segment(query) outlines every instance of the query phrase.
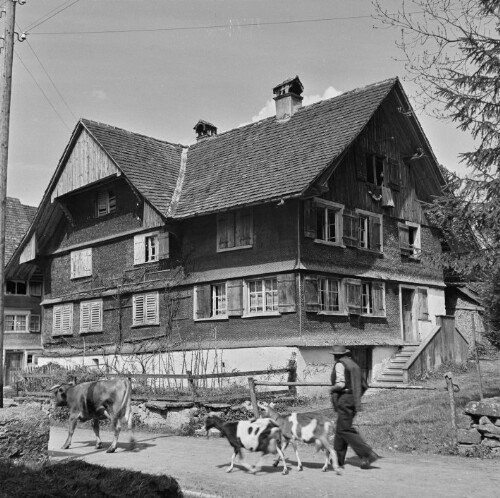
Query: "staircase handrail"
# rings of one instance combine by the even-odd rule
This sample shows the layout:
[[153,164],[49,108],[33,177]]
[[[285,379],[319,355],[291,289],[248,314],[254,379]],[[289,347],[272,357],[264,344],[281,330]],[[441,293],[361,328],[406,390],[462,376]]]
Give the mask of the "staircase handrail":
[[423,350],[425,350],[428,345],[433,339],[437,333],[441,330],[441,325],[436,325],[430,333],[413,353],[407,361],[402,367],[403,373],[403,379],[404,383],[408,383],[409,381],[408,375],[408,371],[413,364],[420,355]]

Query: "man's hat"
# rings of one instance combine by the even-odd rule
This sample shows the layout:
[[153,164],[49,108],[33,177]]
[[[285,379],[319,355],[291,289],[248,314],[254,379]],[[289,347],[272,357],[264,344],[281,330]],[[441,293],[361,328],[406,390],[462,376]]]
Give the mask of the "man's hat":
[[346,354],[350,352],[344,345],[336,345],[332,347],[332,350],[330,354],[335,355],[342,355]]

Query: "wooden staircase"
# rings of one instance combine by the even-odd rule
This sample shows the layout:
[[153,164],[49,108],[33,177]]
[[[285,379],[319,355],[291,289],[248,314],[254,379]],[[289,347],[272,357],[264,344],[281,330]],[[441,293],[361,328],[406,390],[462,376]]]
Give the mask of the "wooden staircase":
[[407,344],[402,347],[390,360],[388,364],[378,376],[376,380],[375,384],[380,386],[385,385],[389,386],[394,385],[404,385],[403,371],[403,367],[418,348],[420,344]]

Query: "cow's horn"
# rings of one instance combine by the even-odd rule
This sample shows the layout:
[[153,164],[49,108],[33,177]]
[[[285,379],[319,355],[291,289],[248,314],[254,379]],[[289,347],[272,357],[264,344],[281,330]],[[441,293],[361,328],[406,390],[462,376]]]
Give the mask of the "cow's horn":
[[55,390],[61,386],[61,384],[59,384],[52,386],[49,390],[50,393],[52,391]]

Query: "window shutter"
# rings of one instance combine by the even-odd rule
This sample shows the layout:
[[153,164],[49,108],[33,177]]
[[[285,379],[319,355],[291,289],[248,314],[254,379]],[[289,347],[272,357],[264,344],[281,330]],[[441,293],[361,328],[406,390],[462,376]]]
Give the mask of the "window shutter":
[[94,331],[102,331],[102,301],[101,301],[91,303],[90,310],[90,329]]
[[29,328],[30,332],[40,332],[40,315],[31,315],[30,318],[30,326]]
[[134,310],[133,323],[135,325],[144,323],[144,315],[145,317],[144,308],[144,295],[138,295],[133,297],[133,306]]
[[377,216],[370,216],[370,232],[369,234],[370,238],[370,242],[369,247],[373,250],[380,252],[382,247],[381,240],[381,219]]
[[358,149],[355,154],[356,162],[356,176],[358,181],[367,182],[367,161],[372,159],[372,156]]
[[158,237],[159,251],[159,259],[168,259],[169,257],[169,233],[167,232],[161,232]]
[[135,236],[134,237],[134,265],[140,264],[145,262],[145,236],[143,235],[137,235]]
[[295,274],[291,273],[292,274],[281,274],[277,276],[278,300],[278,308],[280,313],[295,312],[296,310],[296,279]]
[[400,250],[402,255],[407,256],[412,255],[413,251],[409,243],[409,228],[406,224],[402,223],[398,223],[399,235],[399,240]]
[[108,192],[108,200],[109,212],[111,213],[115,211],[116,209],[116,197],[113,191],[112,190]]
[[97,195],[96,208],[96,213],[97,217],[105,215],[108,213],[108,202],[109,196],[108,192],[104,191],[100,191]]
[[53,308],[53,334],[57,334],[61,333],[62,315],[62,307],[58,306]]
[[384,292],[385,286],[383,282],[372,282],[373,307],[373,314],[376,316],[385,316],[384,299]]
[[391,189],[399,191],[400,187],[400,164],[399,160],[395,159],[391,159],[388,163],[389,169],[389,180],[388,185]]
[[217,217],[217,249],[225,249],[233,246],[229,246],[229,213],[220,213]]
[[359,217],[356,212],[345,209],[343,213],[343,241],[345,246],[352,247],[359,247],[359,232],[358,234]]
[[79,254],[76,252],[71,252],[70,258],[71,262],[71,271],[70,278],[72,279],[77,277],[77,273]]
[[320,311],[319,310],[318,285],[318,279],[316,275],[312,275],[310,276],[306,276],[304,280],[305,306],[305,311],[316,312]]
[[90,321],[91,323],[90,314],[91,316],[90,307],[90,303],[88,302],[83,302],[79,305],[81,306],[80,317],[80,330],[81,332],[85,332],[90,330]]
[[82,251],[82,276],[88,276],[92,275],[92,248],[89,248]]
[[68,304],[63,306],[62,310],[61,327],[61,332],[64,333],[72,333],[72,328],[73,306],[72,304]]
[[211,314],[211,285],[201,285],[195,287],[196,302],[195,319],[210,318]]
[[316,206],[313,199],[308,199],[304,201],[304,236],[310,238],[317,238],[317,223]]
[[252,211],[248,209],[243,210],[236,211],[235,236],[235,246],[245,246],[252,245],[253,240],[252,233]]
[[429,316],[428,311],[428,298],[427,289],[419,288],[418,289],[418,319],[421,320],[428,320]]
[[145,323],[158,323],[158,293],[152,294],[145,294]]
[[243,313],[243,285],[242,280],[232,280],[227,282],[227,312],[228,316],[241,316]]
[[361,314],[361,300],[362,294],[361,281],[356,279],[346,279],[346,303],[348,310],[349,314]]

